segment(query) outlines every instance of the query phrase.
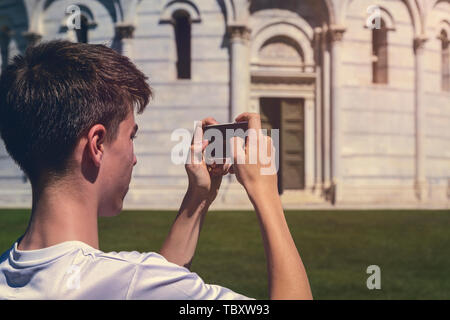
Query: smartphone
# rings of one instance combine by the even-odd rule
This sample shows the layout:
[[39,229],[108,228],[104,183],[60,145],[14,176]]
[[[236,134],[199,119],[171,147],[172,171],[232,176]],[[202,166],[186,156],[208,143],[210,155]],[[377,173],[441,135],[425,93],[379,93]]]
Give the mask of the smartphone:
[[[230,137],[238,136],[245,139],[245,134],[248,129],[248,122],[241,122],[237,123],[231,123],[205,126],[204,131],[204,139],[208,139],[209,144],[206,148],[205,153],[206,158],[208,158],[220,163],[218,160],[222,159],[231,158],[231,151],[229,145],[227,149],[227,140],[226,142],[227,134],[227,129]],[[222,153],[216,152],[219,144],[222,148]],[[220,139],[217,143],[213,143],[218,139]],[[212,131],[210,130],[215,129]]]

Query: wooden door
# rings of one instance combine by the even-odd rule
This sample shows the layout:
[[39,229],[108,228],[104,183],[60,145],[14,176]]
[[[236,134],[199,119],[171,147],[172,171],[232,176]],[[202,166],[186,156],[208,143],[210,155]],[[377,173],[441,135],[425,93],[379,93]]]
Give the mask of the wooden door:
[[[271,129],[280,129],[280,99],[274,98],[260,98],[260,109],[261,125],[262,129],[266,129],[269,136],[271,136]],[[277,173],[278,175],[278,190],[281,195],[283,190],[282,185],[281,164],[279,161],[279,169]],[[281,159],[281,153],[279,149],[280,146],[274,146],[277,148],[277,152]],[[280,139],[281,142],[281,136]]]
[[304,173],[305,169],[304,150],[304,109],[303,100],[297,99],[283,99],[281,102],[281,126],[280,130],[281,158],[283,189],[286,190],[293,190],[304,189],[305,185],[305,177]]
[[278,187],[280,195],[285,190],[296,189],[303,189],[305,184],[304,169],[304,109],[303,100],[297,99],[261,98],[260,103],[261,124],[263,129],[267,129],[270,136],[270,129],[279,129],[280,144],[278,147],[279,160],[278,181]]

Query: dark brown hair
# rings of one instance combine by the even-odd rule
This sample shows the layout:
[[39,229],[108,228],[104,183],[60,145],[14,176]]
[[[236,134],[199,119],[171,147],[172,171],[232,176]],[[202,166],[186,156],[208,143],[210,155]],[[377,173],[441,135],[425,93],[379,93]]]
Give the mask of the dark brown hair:
[[1,74],[0,81],[0,132],[8,152],[32,182],[40,177],[42,173],[60,176],[66,173],[68,162],[79,139],[95,124],[103,124],[107,131],[107,143],[116,140],[119,125],[136,106],[138,114],[143,112],[152,94],[145,75],[126,57],[103,45],[76,43],[58,40],[39,44],[26,50],[25,54],[16,56]]

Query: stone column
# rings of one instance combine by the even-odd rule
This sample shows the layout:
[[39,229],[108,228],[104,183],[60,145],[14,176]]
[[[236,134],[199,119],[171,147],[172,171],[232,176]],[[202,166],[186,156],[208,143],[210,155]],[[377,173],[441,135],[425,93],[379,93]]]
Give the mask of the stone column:
[[36,44],[42,39],[42,35],[41,35],[36,32],[31,31],[27,31],[22,33],[23,37],[26,39],[27,45],[28,46],[32,46]]
[[322,74],[322,103],[323,117],[322,121],[323,127],[323,167],[323,188],[328,189],[331,185],[331,113],[331,56],[329,42],[328,32],[326,27],[324,27],[321,44],[322,44],[322,66],[321,70]]
[[121,54],[126,56],[131,59],[133,59],[133,40],[135,27],[133,25],[129,24],[119,24],[115,26],[116,37],[119,42],[118,45],[119,51]]
[[315,178],[314,180],[315,174],[315,143],[314,145],[315,139],[314,129],[315,127],[314,115],[315,105],[315,100],[312,96],[305,99],[305,160],[305,186],[307,190],[312,190],[314,186]]
[[236,116],[248,110],[250,85],[249,56],[249,50],[250,30],[244,25],[230,25],[228,30],[230,39],[231,71],[230,84],[230,97],[231,103],[230,118],[230,122],[234,122]]
[[340,126],[341,122],[340,118],[341,100],[341,94],[340,89],[341,85],[341,78],[340,69],[342,62],[342,48],[343,44],[342,40],[345,29],[341,27],[334,27],[330,29],[330,35],[332,55],[332,61],[331,65],[332,69],[331,73],[332,95],[332,101],[331,124],[332,135],[331,152],[332,156],[331,165],[331,170],[333,193],[333,202],[336,203],[341,200],[340,193],[340,187],[339,183],[342,183],[341,178],[341,172],[340,168],[341,164],[341,137]]
[[424,99],[424,88],[423,84],[424,78],[424,49],[427,39],[423,37],[418,37],[414,39],[415,63],[415,152],[415,190],[416,196],[419,201],[425,201],[427,197],[427,192],[426,168],[425,132],[426,118]]
[[321,195],[323,178],[322,169],[323,162],[322,157],[322,148],[323,144],[322,133],[322,60],[321,62],[322,56],[321,52],[322,46],[321,42],[322,40],[322,28],[316,28],[315,31],[314,45],[315,53],[315,72],[316,76],[315,89],[315,169],[314,190],[316,194]]

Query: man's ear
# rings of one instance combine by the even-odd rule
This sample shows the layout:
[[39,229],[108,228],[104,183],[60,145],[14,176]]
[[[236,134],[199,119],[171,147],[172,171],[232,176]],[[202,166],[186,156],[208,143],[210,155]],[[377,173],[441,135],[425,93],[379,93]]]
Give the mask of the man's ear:
[[105,148],[104,150],[106,139],[106,128],[100,124],[96,124],[89,130],[87,138],[88,138],[88,142],[87,146],[89,155],[91,159],[96,167],[100,167],[104,154]]

